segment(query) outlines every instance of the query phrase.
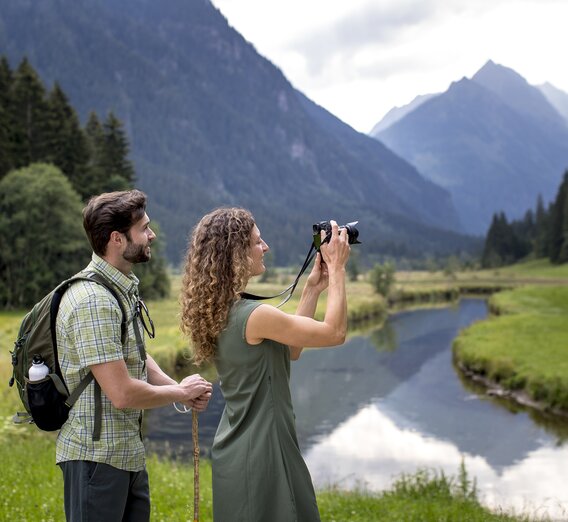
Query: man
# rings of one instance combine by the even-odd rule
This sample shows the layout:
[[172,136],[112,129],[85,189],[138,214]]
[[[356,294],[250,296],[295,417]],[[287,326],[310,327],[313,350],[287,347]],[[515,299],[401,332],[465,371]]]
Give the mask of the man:
[[[78,398],[58,436],[56,446],[56,459],[63,472],[65,511],[68,521],[146,521],[150,519],[149,489],[141,431],[142,410],[179,402],[198,411],[205,409],[211,395],[212,385],[197,374],[186,377],[179,384],[163,372],[151,356],[145,353],[138,301],[138,280],[132,272],[133,265],[151,259],[151,245],[156,236],[150,227],[150,221],[146,213],[146,195],[137,190],[101,194],[92,198],[83,211],[83,224],[93,250],[92,259],[86,270],[103,276],[112,283],[127,315],[127,330],[124,342],[121,336],[122,311],[118,302],[106,288],[94,282],[77,282],[63,295],[57,319],[56,327],[61,369],[71,392],[91,370],[95,379]],[[100,419],[96,421],[95,409],[100,411]]]

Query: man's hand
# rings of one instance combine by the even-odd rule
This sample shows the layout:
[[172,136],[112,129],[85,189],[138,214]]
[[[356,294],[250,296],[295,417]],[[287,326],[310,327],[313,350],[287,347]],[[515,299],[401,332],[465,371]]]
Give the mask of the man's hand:
[[211,395],[212,389],[212,384],[204,379],[198,374],[194,374],[184,378],[178,386],[182,387],[187,397],[182,402],[184,403],[194,401],[199,398],[201,404],[207,395],[207,394]]
[[188,402],[181,403],[187,407],[185,408],[190,408],[197,412],[202,412],[206,410],[209,401],[212,395],[212,392],[207,392],[195,399]]

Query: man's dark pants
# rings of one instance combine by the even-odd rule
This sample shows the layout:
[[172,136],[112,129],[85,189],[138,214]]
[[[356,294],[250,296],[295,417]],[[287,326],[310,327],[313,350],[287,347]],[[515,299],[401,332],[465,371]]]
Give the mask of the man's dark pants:
[[106,464],[87,461],[68,461],[59,464],[62,470],[64,479],[64,499],[66,519],[70,522],[145,522],[150,520],[150,507],[149,488],[147,471],[133,472],[121,470]]

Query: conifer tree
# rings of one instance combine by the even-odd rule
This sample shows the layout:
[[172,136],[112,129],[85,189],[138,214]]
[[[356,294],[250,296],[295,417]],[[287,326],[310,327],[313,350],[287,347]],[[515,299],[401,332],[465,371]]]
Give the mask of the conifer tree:
[[550,260],[554,263],[563,263],[568,261],[568,170],[564,174],[563,180],[560,186],[552,208],[549,231],[550,237],[549,247],[550,251]]
[[47,127],[47,155],[43,160],[52,163],[61,169],[63,173],[67,176],[74,188],[80,195],[85,200],[90,194],[85,182],[89,157],[89,151],[85,135],[79,124],[79,120],[76,113],[69,103],[67,97],[58,84],[56,83],[48,98],[49,105]]
[[10,109],[11,105],[10,96],[12,85],[12,73],[7,59],[3,56],[0,60],[0,180],[12,168],[12,155],[10,137],[10,130],[11,126],[10,119]]
[[560,263],[564,263],[568,262],[568,185],[568,170],[565,175],[565,195],[563,207],[562,231],[563,239],[562,244],[559,255],[558,262]]
[[25,166],[41,160],[48,155],[47,122],[48,105],[44,87],[37,74],[25,57],[15,72],[13,81],[11,111],[12,131],[11,135],[13,167]]
[[107,183],[103,164],[104,148],[104,132],[103,127],[96,113],[92,111],[89,115],[87,123],[85,127],[85,132],[89,153],[89,159],[87,171],[85,179],[85,183],[87,190],[90,194],[98,194],[106,191],[109,184]]
[[525,221],[508,223],[506,215],[502,212],[498,214],[494,214],[485,242],[481,263],[483,268],[491,268],[510,264],[526,256],[530,251],[530,243],[527,237],[522,237],[514,231],[517,227],[520,231],[526,230],[530,230],[530,224],[532,221],[532,213],[525,217]]
[[537,205],[535,215],[535,237],[533,243],[533,251],[536,258],[548,257],[547,244],[548,246],[548,215],[544,205],[542,195],[539,194],[537,201]]
[[492,221],[487,234],[481,260],[481,266],[484,268],[491,268],[501,266],[502,260],[498,252],[499,248],[499,240],[498,240],[500,224],[499,216],[495,213],[493,216]]
[[103,125],[103,138],[102,149],[100,152],[100,165],[105,177],[103,185],[104,190],[121,190],[129,188],[133,186],[135,179],[133,166],[131,162],[128,158],[129,152],[129,144],[122,123],[111,111]]

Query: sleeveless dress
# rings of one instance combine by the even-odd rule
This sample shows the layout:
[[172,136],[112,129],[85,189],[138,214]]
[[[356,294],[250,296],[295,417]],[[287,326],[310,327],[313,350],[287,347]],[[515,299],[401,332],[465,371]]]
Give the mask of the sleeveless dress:
[[300,452],[296,434],[295,422],[289,386],[290,358],[288,347],[267,339],[258,345],[247,344],[245,337],[246,323],[251,313],[260,303],[248,300],[239,300],[231,309],[226,329],[220,334],[217,344],[216,366],[226,404],[217,430],[212,448],[213,490],[213,513],[215,522],[320,522],[314,490],[309,472]]

